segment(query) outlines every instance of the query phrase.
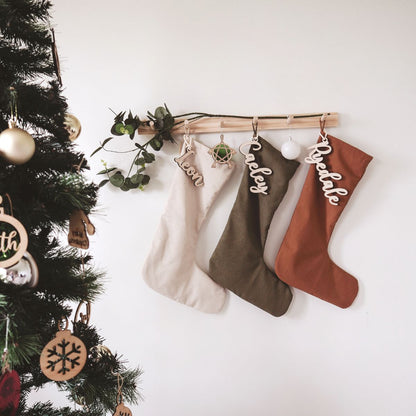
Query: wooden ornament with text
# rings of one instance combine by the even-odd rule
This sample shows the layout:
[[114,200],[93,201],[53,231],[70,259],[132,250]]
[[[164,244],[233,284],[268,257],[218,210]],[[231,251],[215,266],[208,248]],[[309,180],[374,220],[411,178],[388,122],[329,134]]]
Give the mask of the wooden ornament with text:
[[[268,187],[265,180],[264,175],[272,175],[273,171],[269,168],[259,166],[252,152],[261,150],[263,145],[258,141],[258,137],[256,136],[249,141],[240,145],[239,149],[241,154],[243,154],[245,158],[245,163],[248,167],[250,172],[249,175],[254,181],[256,185],[249,188],[251,193],[268,195]],[[245,149],[248,147],[248,150]]]
[[92,236],[95,232],[95,228],[84,211],[77,209],[72,212],[70,217],[69,224],[68,242],[71,246],[82,249],[89,249],[89,240],[87,234]]
[[72,335],[68,329],[67,331],[68,324],[67,319],[65,329],[62,329],[61,323],[58,323],[59,330],[56,334],[56,337],[45,346],[40,357],[40,367],[45,376],[54,381],[65,381],[74,377],[80,373],[86,363],[87,355],[87,351],[83,342],[78,338]]
[[192,150],[187,148],[183,155],[182,155],[173,159],[178,165],[191,179],[196,187],[204,186],[204,179],[202,174],[198,172],[196,168],[189,163],[189,162],[185,160],[196,153]]
[[330,146],[327,134],[323,135],[321,131],[320,136],[321,140],[322,141],[308,148],[312,149],[309,155],[305,158],[305,162],[311,164],[315,164],[316,170],[319,176],[319,180],[322,184],[322,190],[325,196],[331,205],[339,206],[340,196],[344,196],[348,195],[348,190],[343,188],[336,187],[333,182],[333,180],[339,181],[343,178],[341,174],[336,172],[330,172],[324,162],[324,157],[332,152],[332,147]]
[[122,401],[117,405],[117,406],[114,413],[113,412],[113,416],[132,416],[132,413],[130,409],[126,407]]
[[[10,215],[4,214],[4,208],[0,206],[0,268],[7,268],[17,263],[23,256],[26,251],[28,243],[28,236],[24,227],[17,219]],[[0,204],[2,204],[3,199],[0,195]]]

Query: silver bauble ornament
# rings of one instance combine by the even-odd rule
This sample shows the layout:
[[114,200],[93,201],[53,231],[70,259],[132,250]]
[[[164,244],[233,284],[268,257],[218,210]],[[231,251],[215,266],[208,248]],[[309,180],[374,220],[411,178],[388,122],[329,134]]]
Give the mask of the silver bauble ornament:
[[69,140],[71,141],[75,141],[73,140],[77,139],[81,132],[81,124],[80,122],[74,115],[70,114],[65,114],[65,116],[64,125],[69,134]]
[[13,120],[9,120],[9,128],[0,133],[0,156],[10,163],[18,165],[23,164],[30,160],[35,151],[35,142],[32,136],[24,130],[16,127],[16,122]]
[[291,137],[289,137],[289,140],[284,143],[283,144],[281,148],[281,152],[283,156],[287,159],[291,160],[295,159],[300,155],[301,151],[301,147],[297,142],[293,141]]
[[14,265],[7,268],[0,268],[0,279],[7,283],[13,284],[17,286],[25,285],[30,288],[37,286],[39,276],[37,264],[34,259],[29,252],[25,252],[22,258]]

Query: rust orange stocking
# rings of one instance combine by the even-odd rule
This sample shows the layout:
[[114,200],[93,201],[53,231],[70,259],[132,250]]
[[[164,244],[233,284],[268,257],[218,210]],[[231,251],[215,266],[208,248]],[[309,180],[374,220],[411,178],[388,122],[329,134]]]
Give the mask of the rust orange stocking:
[[358,282],[354,277],[337,266],[330,258],[328,254],[328,244],[336,223],[372,157],[337,138],[321,132],[321,137],[306,160],[311,164],[297,205],[275,262],[275,270],[278,277],[283,281],[292,286],[340,307],[345,308],[351,305],[358,292]]

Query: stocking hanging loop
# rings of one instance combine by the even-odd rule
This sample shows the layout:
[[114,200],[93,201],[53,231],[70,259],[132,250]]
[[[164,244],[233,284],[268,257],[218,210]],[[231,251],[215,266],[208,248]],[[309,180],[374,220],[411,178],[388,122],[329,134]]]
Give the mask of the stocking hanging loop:
[[321,134],[325,132],[325,126],[327,117],[327,113],[323,113],[320,119],[320,124]]
[[187,152],[192,150],[192,143],[193,139],[190,136],[189,120],[185,120],[184,125],[184,129],[185,133],[183,137]]
[[259,117],[255,116],[252,121],[253,135],[253,140],[257,141],[258,139],[258,118]]

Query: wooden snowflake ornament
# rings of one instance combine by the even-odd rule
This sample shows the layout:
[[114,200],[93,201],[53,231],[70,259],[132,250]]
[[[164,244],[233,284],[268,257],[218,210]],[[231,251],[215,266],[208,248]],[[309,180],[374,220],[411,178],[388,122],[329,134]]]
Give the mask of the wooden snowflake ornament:
[[45,376],[54,381],[65,381],[74,377],[80,373],[86,363],[87,355],[87,351],[83,342],[78,338],[72,335],[68,329],[67,331],[68,324],[67,319],[65,329],[62,329],[61,323],[57,324],[60,330],[56,333],[56,337],[45,346],[40,357],[40,367]]

